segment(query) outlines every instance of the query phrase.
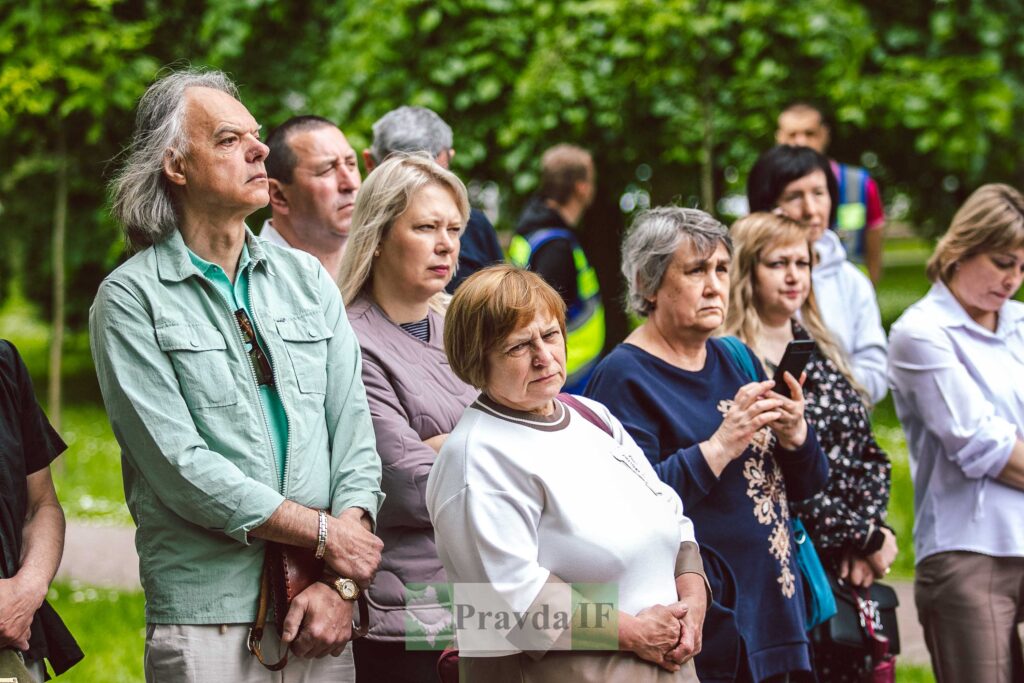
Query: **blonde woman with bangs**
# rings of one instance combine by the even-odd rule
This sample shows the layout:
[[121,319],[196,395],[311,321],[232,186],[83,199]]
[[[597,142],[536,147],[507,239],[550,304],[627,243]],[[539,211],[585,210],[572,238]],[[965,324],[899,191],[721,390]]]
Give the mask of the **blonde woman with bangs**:
[[391,156],[370,173],[357,195],[347,251],[341,264],[340,286],[347,313],[362,352],[362,374],[383,471],[381,486],[388,502],[377,518],[376,532],[385,543],[380,569],[369,591],[370,627],[368,637],[355,641],[353,648],[358,680],[416,683],[434,679],[437,653],[430,649],[435,634],[451,624],[451,612],[437,601],[423,598],[407,606],[406,585],[444,582],[446,577],[434,543],[434,532],[424,502],[426,481],[439,449],[477,392],[452,373],[443,349],[444,314],[449,298],[444,290],[456,270],[461,236],[469,214],[466,190],[461,181],[426,154]]
[[[853,377],[847,358],[823,322],[814,297],[811,277],[814,255],[809,228],[783,216],[761,211],[734,223],[730,233],[735,248],[732,265],[730,302],[724,332],[738,337],[754,351],[771,377],[790,340],[813,339],[818,347],[806,369],[807,377],[804,385],[805,413],[829,459],[829,478],[825,489],[808,500],[790,503],[791,512],[800,517],[811,535],[828,571],[854,585],[867,586],[887,573],[898,551],[894,533],[884,523],[890,491],[890,462],[872,435],[865,392]],[[824,681],[859,681],[855,658],[836,656],[819,645],[815,647],[816,668]]]

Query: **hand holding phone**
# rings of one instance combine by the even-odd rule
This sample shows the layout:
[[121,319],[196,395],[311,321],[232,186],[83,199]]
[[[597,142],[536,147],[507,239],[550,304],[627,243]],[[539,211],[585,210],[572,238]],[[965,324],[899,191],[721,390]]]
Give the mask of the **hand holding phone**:
[[789,386],[784,379],[784,375],[787,371],[798,381],[805,367],[816,348],[815,341],[809,340],[792,340],[788,345],[773,377],[775,385],[772,391],[788,399],[792,398]]

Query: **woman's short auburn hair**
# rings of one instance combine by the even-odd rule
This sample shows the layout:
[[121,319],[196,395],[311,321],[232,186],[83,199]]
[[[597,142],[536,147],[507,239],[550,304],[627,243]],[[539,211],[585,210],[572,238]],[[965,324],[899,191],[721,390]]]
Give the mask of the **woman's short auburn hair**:
[[460,379],[477,388],[483,388],[486,383],[489,353],[504,342],[510,334],[530,323],[538,313],[547,314],[556,319],[564,339],[566,331],[565,305],[558,293],[537,274],[517,267],[501,264],[480,270],[465,280],[456,291],[445,314],[444,333],[444,345],[451,369]]
[[1024,196],[1013,187],[1003,184],[986,184],[974,191],[956,213],[947,232],[940,240],[927,265],[926,273],[931,282],[941,281],[948,284],[959,262],[966,260],[978,254],[1024,248]]

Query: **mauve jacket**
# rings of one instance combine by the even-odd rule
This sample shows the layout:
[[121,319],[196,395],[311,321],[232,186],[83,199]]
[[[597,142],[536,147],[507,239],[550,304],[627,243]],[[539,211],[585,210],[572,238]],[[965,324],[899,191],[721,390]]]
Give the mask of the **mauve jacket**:
[[[450,625],[451,612],[438,604],[431,589],[416,592],[412,606],[407,608],[405,585],[445,583],[447,578],[436,551],[433,530],[425,503],[425,486],[437,453],[423,440],[450,432],[479,392],[457,378],[451,370],[443,349],[443,316],[431,310],[429,314],[430,342],[423,342],[394,323],[366,294],[360,295],[346,310],[363,355],[362,377],[366,390],[382,468],[382,488],[387,498],[378,515],[376,533],[385,542],[381,565],[368,594],[370,610],[370,639],[387,642],[403,642],[433,645],[433,636]],[[416,629],[406,633],[407,615]]]

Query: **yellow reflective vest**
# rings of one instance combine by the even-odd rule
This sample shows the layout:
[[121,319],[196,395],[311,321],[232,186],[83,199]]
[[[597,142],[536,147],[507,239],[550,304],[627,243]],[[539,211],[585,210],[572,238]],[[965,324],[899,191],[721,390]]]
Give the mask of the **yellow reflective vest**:
[[578,301],[567,310],[567,326],[566,391],[582,390],[589,375],[599,359],[605,343],[605,314],[596,273],[589,263],[573,232],[562,228],[545,228],[512,238],[509,248],[510,261],[518,267],[530,268],[532,257],[540,247],[553,240],[566,239],[571,244],[576,277]]

